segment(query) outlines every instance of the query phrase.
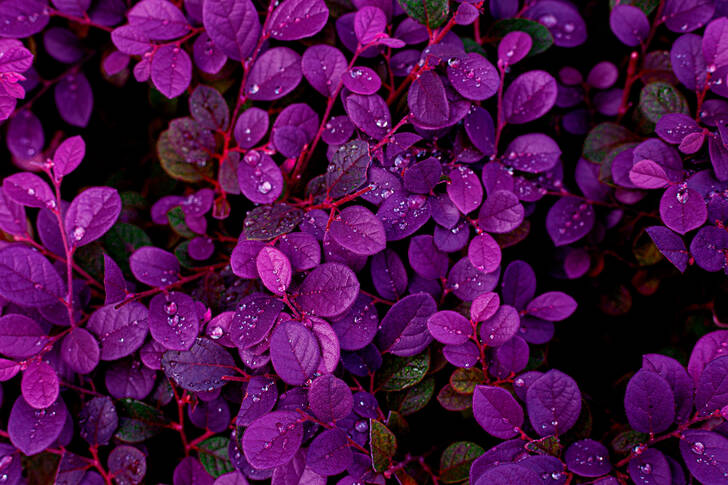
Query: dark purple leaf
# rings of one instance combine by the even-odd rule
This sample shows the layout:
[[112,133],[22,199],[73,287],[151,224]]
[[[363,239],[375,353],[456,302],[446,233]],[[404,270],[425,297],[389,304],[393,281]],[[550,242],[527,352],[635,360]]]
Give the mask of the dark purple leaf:
[[280,323],[274,330],[271,337],[271,360],[278,375],[287,383],[293,385],[301,385],[316,371],[321,359],[321,350],[318,342],[313,333],[300,323],[293,321]]
[[330,231],[331,237],[340,245],[356,254],[365,255],[372,255],[385,249],[386,243],[386,237],[384,227],[378,218],[367,209],[361,206],[350,206],[343,209],[337,217],[331,222]]
[[137,448],[127,445],[121,445],[114,448],[109,455],[107,460],[109,472],[114,475],[116,482],[133,485],[136,485],[142,482],[146,473],[147,464],[145,455]]
[[391,307],[381,322],[380,329],[376,340],[378,348],[399,356],[411,356],[419,353],[431,342],[432,338],[427,330],[427,320],[438,309],[434,300],[428,293],[417,293],[403,298]]
[[298,413],[291,411],[276,411],[263,416],[251,424],[245,431],[242,438],[242,447],[246,458],[253,467],[261,469],[271,468],[285,464],[294,456],[300,447],[303,439],[303,426]]
[[68,412],[65,404],[60,397],[52,405],[45,409],[35,409],[26,402],[23,397],[19,396],[13,405],[8,420],[7,429],[11,443],[26,455],[30,456],[41,452],[53,444],[62,431]]
[[646,229],[646,231],[662,254],[682,272],[687,268],[689,255],[682,238],[663,226],[651,226]]
[[640,8],[630,5],[618,5],[611,10],[609,22],[612,31],[621,42],[629,46],[636,46],[645,41],[648,36],[650,29],[650,23],[645,14]]
[[183,351],[168,351],[163,354],[161,362],[165,374],[181,387],[193,392],[212,391],[221,387],[225,384],[223,377],[234,373],[235,363],[227,350],[213,341],[203,338],[198,338],[189,350]]
[[486,59],[481,55],[472,51],[461,58],[454,57],[448,60],[447,75],[449,80],[456,91],[466,99],[481,101],[489,98],[497,92],[500,81],[498,73],[495,67]]
[[473,414],[476,420],[486,432],[500,439],[508,439],[518,434],[517,429],[522,426],[524,417],[523,411],[518,403],[509,392],[501,388],[481,385],[477,385],[473,397]]
[[178,280],[178,274],[180,270],[180,266],[177,259],[173,254],[158,248],[150,246],[146,246],[138,249],[131,255],[129,262],[132,272],[139,281],[150,286],[165,286]]
[[11,245],[0,250],[0,295],[11,302],[24,306],[41,307],[57,303],[64,293],[62,280],[52,265],[40,253],[25,246],[17,245]]
[[301,56],[294,51],[286,47],[275,47],[262,54],[253,66],[246,81],[245,89],[249,99],[261,101],[266,101],[278,99],[291,92],[299,83],[302,77],[301,64]]
[[101,345],[100,359],[105,360],[116,360],[131,354],[142,345],[147,334],[148,328],[148,318],[149,312],[145,306],[137,302],[129,302],[116,309],[114,304],[107,305],[95,311],[90,317],[87,328],[97,336]]
[[325,422],[329,422],[342,419],[351,413],[353,406],[353,399],[351,391],[345,382],[331,375],[324,375],[314,380],[309,390],[308,396],[310,405],[313,412],[317,418]]
[[589,439],[584,439],[571,444],[567,449],[565,455],[564,460],[569,470],[581,476],[588,477],[597,477],[608,473],[612,468],[607,448],[599,442]]
[[703,484],[717,485],[725,481],[725,474],[728,469],[728,439],[718,433],[702,430],[686,430],[681,437],[679,445],[681,455],[691,475]]
[[440,78],[435,72],[430,70],[423,73],[413,82],[408,91],[408,105],[414,117],[418,120],[428,125],[445,125],[449,119],[450,115],[450,107],[444,86]]
[[205,469],[199,461],[193,457],[187,456],[175,467],[173,477],[173,485],[213,485],[214,479]]
[[507,122],[515,124],[520,124],[535,120],[547,113],[556,102],[557,92],[557,84],[555,79],[549,74],[544,71],[529,71],[519,76],[510,84],[506,90],[503,102],[504,115]]
[[98,365],[100,358],[100,350],[99,345],[95,338],[86,330],[82,328],[75,328],[63,338],[60,350],[63,360],[73,370],[81,374],[88,374]]
[[421,235],[411,238],[408,251],[408,259],[413,270],[420,276],[426,279],[438,279],[446,276],[448,270],[449,262],[447,255],[439,250],[435,245],[432,236],[426,235]]
[[237,61],[245,59],[252,53],[260,36],[261,28],[260,21],[255,7],[251,0],[208,0],[203,3],[203,24],[207,33],[217,47],[228,57]]
[[668,382],[658,374],[647,370],[639,370],[630,380],[627,386],[624,399],[625,410],[630,426],[637,431],[648,433],[657,433],[665,430],[675,421],[675,398]]
[[441,162],[435,158],[429,158],[408,167],[404,174],[403,180],[405,189],[410,192],[422,194],[429,194],[440,181],[442,174],[442,169]]
[[75,74],[69,74],[62,78],[60,82],[55,86],[54,93],[56,105],[60,115],[68,124],[79,127],[86,127],[89,121],[93,107],[93,96],[90,84],[86,77],[82,72]]
[[336,263],[326,263],[312,270],[297,290],[293,300],[304,312],[325,317],[340,315],[352,305],[359,291],[359,283],[353,271],[344,265]]
[[712,0],[666,0],[662,13],[665,19],[665,24],[667,28],[674,32],[690,32],[706,24],[713,16],[715,9],[715,2]]
[[572,197],[562,197],[550,208],[546,218],[546,227],[550,237],[556,246],[561,246],[573,243],[581,239],[591,231],[594,225],[595,219],[595,213],[593,207],[582,200]]
[[324,1],[320,0],[285,0],[273,11],[267,28],[274,39],[285,41],[296,40],[312,36],[319,32],[325,25],[328,19],[329,11]]
[[520,225],[524,217],[524,209],[515,194],[509,191],[503,190],[498,190],[488,195],[480,210],[478,219],[479,227],[487,232],[498,233],[507,233]]
[[404,294],[407,289],[408,278],[406,270],[402,262],[397,253],[390,249],[386,250],[377,254],[372,257],[370,266],[373,285],[381,297],[388,299],[396,300]]
[[48,340],[48,337],[38,323],[25,315],[9,313],[0,317],[0,353],[10,358],[22,360],[37,354],[41,351]]
[[236,425],[243,426],[248,426],[255,420],[272,410],[278,398],[278,391],[275,382],[268,378],[260,376],[255,376],[250,379],[247,385],[239,411],[236,418]]
[[100,396],[92,399],[85,403],[79,414],[80,436],[91,445],[107,445],[112,437],[117,428],[119,421],[117,412],[111,399],[106,396]]
[[545,172],[551,169],[558,163],[561,153],[560,149],[554,140],[546,135],[539,133],[534,133],[519,136],[511,142],[506,150],[506,158],[505,162],[518,170],[531,173]]
[[368,95],[351,94],[346,98],[345,107],[352,123],[358,128],[366,134],[378,140],[383,138],[392,126],[389,108],[384,100],[376,94]]
[[660,201],[659,209],[661,217],[666,226],[680,234],[684,234],[701,226],[707,220],[707,208],[703,199],[698,192],[692,189],[678,185],[672,185],[666,189]]
[[552,434],[560,435],[566,432],[577,422],[581,409],[581,394],[575,381],[569,376],[553,368],[530,385],[526,394],[526,400],[530,422],[539,436],[548,436]]
[[701,374],[697,384],[695,396],[695,405],[698,412],[702,415],[709,415],[714,412],[719,410],[728,404],[728,356],[717,358],[708,363]]
[[188,350],[194,343],[199,331],[199,319],[195,302],[192,298],[183,293],[173,291],[166,294],[157,294],[150,301],[148,322],[151,336],[168,350]]
[[329,96],[333,95],[340,83],[342,76],[346,72],[348,63],[346,59],[339,49],[325,44],[318,44],[310,47],[304,52],[301,63],[303,75],[312,87],[325,96]]
[[528,54],[531,49],[533,42],[531,37],[528,33],[520,31],[512,31],[505,35],[501,40],[498,46],[498,57],[501,62],[508,65],[512,65],[520,61]]
[[520,323],[520,318],[518,313],[512,306],[506,305],[502,305],[494,312],[492,316],[484,320],[481,324],[479,332],[482,342],[491,347],[497,347],[505,343],[515,336],[518,331]]
[[240,300],[230,324],[230,338],[233,344],[241,349],[249,348],[264,340],[275,323],[283,307],[283,303],[268,296],[257,293],[249,295]]

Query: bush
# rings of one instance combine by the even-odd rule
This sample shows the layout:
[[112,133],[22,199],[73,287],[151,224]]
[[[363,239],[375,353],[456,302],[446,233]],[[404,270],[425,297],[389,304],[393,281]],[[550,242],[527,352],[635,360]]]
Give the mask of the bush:
[[728,345],[727,314],[728,231],[728,12],[724,2],[709,0],[525,1],[372,0],[362,1],[142,0],[131,6],[120,0],[0,0],[0,107],[9,155],[0,193],[0,382],[0,483],[232,485],[401,484],[727,484],[728,480]]

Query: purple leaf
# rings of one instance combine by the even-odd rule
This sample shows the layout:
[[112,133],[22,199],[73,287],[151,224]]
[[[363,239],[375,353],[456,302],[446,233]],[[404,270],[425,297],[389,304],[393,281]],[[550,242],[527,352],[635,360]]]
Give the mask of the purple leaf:
[[450,116],[450,107],[444,86],[439,76],[432,69],[424,72],[416,79],[412,83],[408,92],[408,105],[414,117],[425,124],[434,126],[446,124]]
[[247,152],[239,164],[237,172],[238,180],[241,191],[247,198],[253,202],[261,204],[270,203],[276,200],[280,195],[284,186],[283,176],[279,167],[269,155],[258,151],[250,151]]
[[536,286],[536,277],[534,272],[530,265],[523,261],[517,260],[510,263],[504,272],[502,284],[502,297],[505,304],[511,305],[520,310],[525,308],[528,303],[532,300],[535,294]]
[[249,295],[240,300],[230,326],[230,337],[234,345],[241,349],[249,348],[263,340],[272,328],[283,307],[283,303],[268,296],[257,293]]
[[637,187],[645,189],[653,189],[666,187],[670,181],[662,166],[651,160],[647,159],[636,162],[631,168],[629,172],[629,180]]
[[469,260],[466,256],[453,265],[448,275],[447,286],[457,297],[465,301],[471,301],[479,295],[494,289],[500,275],[500,268],[490,273],[484,273],[471,264]]
[[164,286],[173,283],[178,280],[178,274],[180,270],[180,266],[177,259],[173,254],[158,248],[149,246],[145,246],[138,249],[132,254],[129,260],[130,268],[135,277],[141,282],[151,286]]
[[461,345],[468,341],[469,337],[473,331],[470,322],[464,317],[455,311],[445,310],[432,314],[427,321],[427,327],[431,335],[441,343],[455,345]]
[[256,262],[257,255],[265,245],[261,242],[257,241],[249,241],[242,238],[232,251],[231,258],[231,268],[234,274],[242,278],[250,279],[254,279],[258,277]]
[[35,355],[40,352],[47,341],[48,337],[38,323],[26,316],[18,314],[10,313],[0,317],[0,353],[8,357],[21,360]]
[[165,45],[157,50],[151,60],[151,78],[156,88],[168,98],[174,98],[185,92],[190,83],[192,74],[192,63],[190,58],[186,51],[173,45]]
[[9,123],[6,140],[9,151],[16,157],[22,160],[30,159],[37,155],[42,149],[44,145],[44,137],[43,128],[39,119],[30,110],[22,109],[12,118]]
[[319,44],[310,47],[304,52],[301,63],[303,75],[312,87],[325,96],[330,96],[334,94],[342,78],[347,69],[348,64],[346,59],[339,49],[325,44]]
[[213,341],[203,338],[198,338],[188,351],[168,351],[163,354],[161,364],[165,374],[181,387],[192,392],[212,391],[226,385],[223,377],[234,373],[235,362],[227,350]]
[[658,136],[668,143],[677,144],[681,142],[687,135],[700,132],[701,130],[697,123],[690,117],[681,113],[665,113],[658,121],[656,125],[655,131]]
[[689,254],[681,237],[663,226],[651,226],[646,229],[646,231],[662,254],[680,271],[684,272],[688,264]]
[[479,270],[488,273],[495,271],[499,268],[501,261],[501,251],[496,240],[486,233],[481,233],[471,240],[468,247],[468,257],[473,266]]
[[145,455],[138,449],[134,447],[126,445],[121,445],[115,447],[108,456],[107,462],[109,471],[115,478],[117,482],[133,485],[141,483],[146,473],[147,464]]
[[262,415],[266,414],[272,410],[278,398],[278,391],[275,382],[268,378],[260,376],[255,376],[250,379],[244,393],[242,402],[235,421],[238,426],[248,426]]
[[280,324],[274,329],[271,338],[271,360],[276,373],[287,383],[293,385],[301,385],[315,372],[321,359],[321,350],[317,341],[312,332],[300,323],[293,321],[288,321]]
[[577,305],[576,301],[568,295],[557,291],[553,291],[542,294],[538,296],[527,305],[526,310],[528,314],[549,321],[560,321],[565,319],[572,315],[576,309]]
[[26,403],[36,409],[45,409],[52,405],[59,395],[59,378],[54,369],[48,363],[41,361],[37,361],[31,363],[23,373],[21,384],[21,391]]
[[313,235],[303,232],[297,232],[288,234],[281,236],[278,241],[278,247],[288,258],[294,270],[298,272],[311,269],[319,265],[321,261],[321,249],[320,245]]
[[493,315],[482,322],[479,332],[482,342],[491,347],[497,347],[502,345],[515,336],[519,328],[520,320],[518,312],[512,307],[508,305],[502,305],[495,311]]
[[56,181],[60,181],[64,175],[71,173],[81,162],[85,154],[85,144],[83,140],[80,136],[75,136],[66,139],[59,145],[54,154],[53,159],[53,171]]
[[512,31],[505,35],[501,40],[498,46],[498,59],[503,63],[507,65],[512,65],[520,61],[528,54],[531,49],[533,42],[531,37],[528,33],[519,31]]
[[119,422],[118,416],[112,400],[107,396],[99,396],[92,399],[85,403],[79,414],[79,420],[80,428],[79,433],[82,438],[92,445],[107,445],[115,432]]
[[607,448],[599,442],[589,439],[584,439],[575,442],[568,447],[564,456],[564,460],[569,470],[583,477],[597,477],[608,473],[612,468]]
[[483,56],[472,51],[461,58],[451,58],[448,62],[447,73],[448,79],[456,91],[465,98],[470,100],[481,101],[489,98],[497,92],[500,81],[498,73],[495,67]]
[[495,129],[493,120],[490,114],[484,109],[475,105],[467,115],[464,122],[464,128],[472,144],[486,156],[493,155],[494,151]]
[[565,2],[550,0],[541,0],[528,8],[524,14],[524,17],[535,20],[547,27],[553,37],[555,45],[562,47],[575,47],[584,43],[587,37],[587,31],[585,23],[575,4]]
[[678,185],[672,185],[666,189],[660,201],[659,209],[661,217],[666,226],[680,234],[684,234],[703,225],[707,218],[707,208],[703,199],[699,193],[692,189]]
[[561,246],[573,243],[581,239],[591,231],[595,222],[595,213],[593,207],[589,204],[579,199],[572,197],[562,197],[550,208],[546,218],[546,227],[550,237],[556,246]]
[[242,438],[242,447],[247,461],[254,467],[260,469],[270,468],[282,465],[291,460],[300,447],[303,439],[303,424],[299,420],[301,415],[292,411],[275,411],[259,418],[246,429]]
[[6,177],[3,181],[2,188],[5,195],[17,203],[29,207],[43,208],[47,207],[52,209],[56,207],[55,197],[51,189],[47,183],[37,175],[29,172],[20,172]]
[[111,34],[111,39],[118,50],[128,55],[142,55],[151,49],[152,45],[148,36],[137,28],[127,24],[114,29]]
[[670,31],[677,32],[690,32],[706,24],[713,16],[715,9],[715,2],[712,0],[666,0],[662,13],[665,19],[665,24]]
[[690,90],[695,90],[703,87],[706,83],[706,77],[707,71],[706,66],[702,52],[702,38],[694,34],[686,34],[681,36],[673,42],[670,53],[671,65],[673,71],[678,80]]
[[417,293],[404,297],[391,307],[381,322],[380,329],[376,339],[377,346],[383,351],[388,351],[394,355],[407,357],[418,354],[431,342],[432,338],[427,330],[427,320],[438,309],[433,297],[426,293]]
[[703,54],[706,64],[715,66],[716,68],[728,65],[728,19],[721,17],[713,20],[706,26],[702,40],[702,48]]
[[694,387],[693,382],[683,366],[673,358],[658,354],[647,354],[643,356],[642,368],[657,373],[667,381],[671,388],[675,397],[676,405],[676,418],[679,423],[683,422],[690,418],[693,406],[693,395]]
[[30,456],[41,452],[53,444],[62,431],[68,412],[65,404],[60,397],[50,406],[43,410],[38,410],[30,406],[23,397],[19,396],[14,403],[10,412],[7,429],[11,443],[26,455]]
[[23,235],[26,231],[26,220],[24,207],[16,202],[11,198],[7,196],[2,188],[0,188],[0,229],[10,234],[17,235]]
[[435,245],[432,236],[426,235],[419,235],[411,238],[408,250],[408,259],[413,270],[420,276],[426,279],[438,279],[446,276],[448,270],[449,262],[447,255],[439,250]]
[[78,127],[86,127],[89,122],[94,103],[93,98],[93,94],[89,82],[83,73],[69,74],[62,78],[53,91],[57,108],[62,119],[69,124]]
[[709,333],[700,338],[695,345],[692,351],[687,368],[690,375],[697,382],[705,367],[712,360],[725,354],[728,343],[728,330],[717,330]]
[[554,140],[548,136],[540,133],[533,133],[531,134],[521,135],[513,140],[505,151],[506,157],[505,163],[521,171],[532,173],[544,172],[553,168],[560,161],[561,150]]
[[87,328],[97,336],[101,345],[100,359],[105,360],[116,360],[131,354],[139,348],[143,343],[148,331],[148,311],[145,306],[137,302],[129,302],[116,309],[114,304],[107,305],[95,311],[90,317]]
[[25,246],[17,245],[11,245],[0,250],[0,296],[14,303],[24,306],[41,307],[57,303],[64,293],[62,280],[52,265],[40,253]]
[[256,258],[256,265],[258,273],[264,285],[273,293],[279,295],[283,295],[291,282],[292,270],[290,262],[284,253],[277,249],[265,246],[258,254]]
[[725,481],[725,473],[728,468],[728,439],[720,434],[704,430],[686,430],[680,439],[679,446],[681,455],[691,475],[703,484],[717,485]]
[[376,308],[370,297],[360,294],[350,309],[340,317],[337,317],[332,323],[332,327],[337,336],[341,349],[346,350],[358,350],[371,343],[375,336],[379,322],[379,319]]
[[489,195],[481,207],[478,218],[479,227],[483,230],[494,233],[505,233],[514,229],[520,225],[524,217],[524,209],[515,194],[509,191],[503,190],[498,190]]
[[370,266],[372,279],[375,288],[378,294],[384,298],[389,299],[396,300],[404,294],[407,289],[408,278],[406,269],[396,252],[390,249],[386,250],[377,254],[372,257]]
[[509,485],[535,485],[543,482],[539,476],[533,471],[525,467],[517,464],[505,463],[499,464],[487,469],[473,485],[486,485],[490,484]]
[[156,373],[152,370],[142,365],[138,362],[132,362],[131,359],[115,361],[107,370],[104,377],[104,382],[109,394],[116,399],[129,398],[140,400],[148,396],[153,389]]
[[341,352],[338,338],[336,333],[328,322],[319,318],[311,317],[312,329],[314,335],[318,341],[321,352],[321,359],[317,371],[322,374],[328,374],[333,373],[336,369],[340,360]]
[[707,226],[700,229],[693,239],[690,245],[690,252],[693,256],[698,266],[708,271],[718,271],[725,268],[727,263],[726,254],[728,254],[728,233],[723,229],[711,226]]
[[353,271],[344,265],[336,263],[325,263],[313,270],[305,279],[294,296],[294,301],[302,311],[319,316],[326,317],[339,315],[346,311],[353,303],[359,292],[359,283]]
[[157,40],[170,40],[183,36],[188,32],[190,28],[184,15],[174,4],[166,0],[143,0],[132,7],[127,14],[129,25],[147,35],[150,39]]
[[337,217],[332,221],[329,232],[334,240],[340,245],[356,254],[365,255],[372,255],[384,250],[386,245],[386,237],[384,228],[380,220],[367,209],[361,206],[350,206],[343,209]]
[[228,59],[221,49],[215,45],[206,32],[202,32],[195,40],[193,44],[193,56],[194,64],[203,72],[210,74],[217,74],[223,67]]
[[332,156],[331,160],[326,172],[325,179],[328,195],[334,198],[339,198],[353,192],[366,182],[367,171],[372,161],[369,151],[368,144],[360,140],[353,140],[337,149]]
[[214,479],[206,470],[198,460],[190,456],[187,456],[175,467],[173,475],[173,485],[213,485]]
[[441,162],[434,158],[428,158],[407,168],[403,175],[404,187],[407,191],[415,193],[426,194],[430,193],[433,189],[440,181],[442,174],[442,169]]
[[262,139],[268,130],[269,122],[268,113],[260,108],[256,107],[250,107],[239,116],[234,129],[234,133],[235,139],[239,146],[246,149],[253,147]]
[[183,293],[173,291],[166,294],[157,294],[150,300],[148,321],[150,333],[155,340],[169,350],[188,350],[194,343],[199,331],[199,319],[195,302],[192,298]]
[[555,79],[549,74],[544,71],[529,71],[519,76],[510,84],[506,90],[503,102],[503,108],[506,121],[513,124],[520,124],[535,120],[547,113],[556,102],[557,92],[557,84]]
[[553,368],[530,385],[526,394],[526,400],[530,422],[539,436],[544,436],[564,434],[577,422],[581,409],[581,394],[575,381],[569,376]]
[[477,385],[473,397],[473,414],[476,420],[485,431],[494,436],[501,439],[508,439],[518,434],[516,428],[522,427],[524,416],[523,411],[518,403],[508,391],[498,387]]
[[[725,144],[715,136],[709,136],[708,140],[709,148],[709,153],[711,162],[715,175],[718,180],[724,181],[728,180],[728,148],[726,148]],[[684,142],[690,142],[689,135],[683,139]],[[700,143],[697,149],[699,149],[702,144],[702,139],[700,139],[695,144]],[[685,152],[683,144],[681,142],[681,150]],[[703,134],[702,133],[698,134],[693,135],[699,137]],[[690,151],[689,149],[686,153]]]
[[261,32],[261,27],[259,17],[254,5],[251,0],[205,0],[203,4],[203,24],[207,33],[217,47],[228,57],[237,61],[245,59],[253,52]]
[[0,9],[0,36],[8,38],[22,38],[31,36],[42,31],[48,24],[50,16],[47,2],[42,0],[33,0],[27,1],[15,0],[12,0],[1,3]]
[[60,351],[64,361],[68,366],[76,372],[82,374],[88,374],[98,365],[100,358],[100,350],[99,345],[95,338],[86,330],[82,328],[75,328],[63,338]]
[[628,467],[629,474],[636,485],[648,485],[654,483],[672,483],[670,467],[666,458],[661,452],[653,448],[649,448],[629,462]]
[[353,459],[351,448],[346,433],[338,428],[333,428],[325,431],[320,434],[313,440],[309,446],[305,461],[311,470],[323,476],[329,476],[336,475],[346,470],[351,463]]
[[366,134],[378,140],[383,139],[391,126],[391,116],[389,108],[384,100],[376,94],[368,95],[351,94],[346,98],[345,107],[352,123],[358,128]]
[[648,433],[656,433],[664,431],[675,421],[675,398],[668,382],[658,374],[647,370],[639,370],[630,380],[627,386],[624,399],[625,410],[630,426],[637,431]]
[[471,302],[470,313],[471,319],[475,322],[481,322],[486,320],[493,316],[500,306],[500,299],[497,293],[492,292],[488,292],[480,295]]
[[115,189],[108,187],[92,187],[79,194],[71,203],[65,215],[65,231],[72,246],[79,247],[87,244],[103,236],[115,223],[121,212],[122,205],[120,196]]
[[298,85],[302,78],[301,63],[301,56],[294,51],[286,47],[275,47],[262,54],[254,64],[246,81],[245,89],[249,99],[260,101],[268,101],[278,99],[288,94]]
[[312,36],[318,33],[326,24],[329,16],[329,10],[323,0],[284,0],[273,12],[269,22],[268,29],[272,37],[278,40],[285,41],[296,40]]
[[353,406],[353,399],[351,391],[345,382],[331,375],[325,375],[315,379],[312,383],[308,393],[308,398],[311,409],[317,418],[324,422],[331,422],[337,420],[343,419],[351,413]]
[[359,43],[363,45],[371,43],[379,36],[384,33],[387,23],[387,18],[384,12],[379,8],[371,6],[364,6],[356,12],[354,19],[354,30]]
[[226,102],[218,90],[208,86],[202,85],[198,85],[191,94],[189,100],[190,112],[193,118],[203,127],[207,129],[222,131],[227,129],[229,124],[230,112]]
[[449,176],[449,181],[447,185],[447,193],[450,199],[463,214],[467,214],[479,207],[482,201],[483,191],[481,184],[476,174],[469,168],[463,166],[459,166],[450,171]]
[[609,22],[611,29],[614,34],[623,44],[630,46],[635,46],[639,45],[646,40],[650,30],[650,23],[645,14],[640,8],[630,5],[617,5],[611,10]]
[[728,404],[728,356],[715,359],[708,363],[698,379],[695,396],[695,403],[696,409],[700,415],[705,416],[719,410]]

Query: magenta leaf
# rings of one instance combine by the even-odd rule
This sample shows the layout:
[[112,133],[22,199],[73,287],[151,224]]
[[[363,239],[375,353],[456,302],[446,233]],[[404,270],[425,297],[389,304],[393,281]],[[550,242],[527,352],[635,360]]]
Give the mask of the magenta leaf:
[[151,77],[154,84],[166,97],[171,99],[180,95],[187,89],[191,80],[192,72],[192,63],[190,58],[186,51],[173,45],[165,45],[158,49],[152,58],[151,65]]
[[346,59],[339,49],[325,44],[319,44],[309,47],[303,54],[301,64],[303,75],[312,87],[325,96],[329,96],[333,95],[347,69],[348,64]]
[[520,124],[535,120],[547,113],[555,105],[557,94],[557,84],[555,79],[549,74],[544,71],[529,71],[519,76],[510,84],[506,90],[503,102],[505,118],[508,123]]
[[203,24],[207,33],[217,47],[228,57],[237,61],[247,58],[253,51],[260,35],[261,27],[257,12],[251,0],[205,0],[203,4]]
[[0,7],[0,36],[11,38],[22,38],[31,36],[42,31],[48,24],[50,18],[47,2],[42,0],[35,0],[25,1],[13,0],[4,2]]
[[42,208],[54,208],[56,204],[54,195],[51,189],[46,182],[37,175],[29,172],[20,172],[5,178],[3,181],[2,187],[4,194],[15,202],[24,206]]
[[280,237],[278,241],[278,247],[288,258],[294,270],[298,272],[312,269],[319,265],[321,261],[321,246],[314,236],[304,232],[293,232],[295,233],[285,234]]
[[108,444],[117,428],[119,423],[118,414],[111,399],[105,395],[93,398],[85,403],[79,414],[80,434],[82,438],[92,445],[104,445]]
[[595,221],[595,213],[593,207],[588,203],[573,197],[562,197],[550,208],[546,218],[546,227],[550,237],[556,246],[561,246],[573,243],[585,237],[593,228]]
[[483,191],[480,181],[475,173],[469,167],[459,166],[450,171],[449,176],[449,181],[447,185],[447,193],[450,199],[463,214],[467,214],[479,207],[482,201]]
[[609,22],[612,31],[619,40],[624,44],[630,46],[638,46],[646,40],[650,30],[650,23],[645,14],[640,8],[630,5],[617,5],[611,10]]
[[171,350],[164,353],[161,360],[162,368],[166,375],[182,388],[195,392],[212,391],[221,387],[225,384],[223,377],[234,373],[235,363],[228,351],[218,344],[208,339],[198,338],[188,350],[180,351]]
[[283,295],[290,284],[292,275],[292,270],[290,262],[284,253],[277,249],[266,246],[260,250],[256,258],[256,265],[258,274],[265,287],[275,294],[279,295]]
[[660,201],[659,209],[661,217],[666,226],[680,234],[684,234],[703,225],[707,218],[707,207],[701,195],[696,191],[692,189],[678,185],[672,185],[666,189]]
[[242,447],[247,461],[254,467],[260,469],[271,468],[282,465],[291,460],[300,447],[303,439],[303,426],[299,414],[293,411],[280,410],[270,413],[261,417],[251,424],[245,431],[242,438]]
[[468,257],[473,266],[479,270],[488,273],[495,271],[499,268],[501,261],[501,251],[499,245],[491,236],[486,233],[482,233],[471,239],[468,248]]
[[143,0],[130,9],[127,15],[130,25],[147,35],[150,39],[157,40],[168,40],[177,38],[186,34],[190,28],[184,14],[173,3],[166,0]]
[[318,33],[326,24],[329,16],[329,10],[323,0],[285,0],[273,11],[268,28],[272,37],[278,40],[285,41],[296,40],[312,36]]
[[532,316],[550,321],[558,321],[566,319],[573,314],[576,309],[577,305],[576,301],[570,296],[558,291],[543,293],[535,298],[527,305],[526,310]]
[[137,448],[127,445],[121,445],[115,447],[108,456],[107,462],[109,472],[113,474],[117,482],[126,483],[132,485],[136,485],[141,483],[146,473],[147,464],[145,455]]
[[356,12],[354,19],[354,30],[359,43],[362,45],[368,44],[373,41],[384,32],[387,25],[387,18],[384,12],[379,8],[372,6],[364,6]]
[[471,319],[475,322],[481,322],[486,320],[495,314],[500,305],[500,299],[497,293],[491,292],[486,292],[475,298],[471,303],[470,312]]
[[512,65],[520,61],[528,54],[531,49],[533,42],[531,37],[528,33],[520,31],[512,31],[505,35],[501,40],[498,46],[498,59],[505,64]]
[[36,409],[44,409],[49,407],[55,402],[59,395],[59,378],[54,369],[48,363],[41,361],[31,363],[23,373],[21,384],[21,391],[26,403]]
[[239,116],[234,129],[234,133],[235,139],[239,146],[246,149],[253,147],[262,139],[268,130],[269,122],[269,118],[267,112],[257,107],[251,107],[246,110]]
[[419,353],[431,342],[432,338],[427,330],[427,321],[430,316],[437,311],[437,306],[432,296],[426,293],[417,293],[406,296],[393,305],[382,320],[376,340],[377,346],[384,351],[388,351],[394,355],[408,357]]
[[487,232],[498,233],[506,233],[516,228],[523,221],[524,215],[524,209],[515,194],[509,191],[503,190],[498,190],[489,195],[481,207],[478,218],[479,227]]
[[312,383],[309,390],[308,395],[309,404],[316,417],[322,421],[327,422],[343,419],[351,413],[353,406],[353,399],[351,391],[345,382],[331,375],[325,375],[315,379]]
[[725,480],[725,473],[728,468],[728,439],[722,435],[711,431],[690,429],[684,432],[679,443],[680,453],[691,475],[703,484],[718,484]]
[[336,475],[346,470],[353,460],[353,456],[350,443],[346,433],[338,427],[324,431],[313,440],[309,446],[306,461],[311,470],[323,476],[329,476]]
[[560,161],[561,150],[554,140],[548,136],[540,133],[533,133],[531,134],[521,135],[513,140],[505,151],[506,157],[505,163],[521,171],[532,173],[544,172],[553,168]]
[[62,119],[71,125],[79,127],[86,127],[89,122],[94,103],[92,90],[89,82],[83,72],[75,74],[68,74],[55,86],[54,95],[57,108]]
[[0,317],[0,353],[8,357],[16,359],[25,359],[34,355],[40,352],[48,339],[46,334],[37,322],[24,315],[9,313]]
[[453,88],[466,99],[481,101],[489,98],[497,92],[500,81],[498,73],[495,67],[483,56],[472,51],[461,58],[451,58],[448,62],[447,73],[448,79],[452,84]]
[[629,180],[637,187],[645,189],[653,189],[666,187],[671,182],[661,165],[651,160],[646,159],[636,162],[631,168],[629,172]]
[[433,314],[427,319],[427,327],[430,333],[435,339],[444,344],[459,345],[463,344],[468,341],[469,337],[473,331],[470,322],[464,317],[458,313],[450,310],[444,310]]
[[100,358],[100,350],[99,345],[95,338],[86,330],[82,328],[75,328],[63,338],[61,346],[61,355],[65,363],[76,372],[83,374],[88,374],[98,365]]

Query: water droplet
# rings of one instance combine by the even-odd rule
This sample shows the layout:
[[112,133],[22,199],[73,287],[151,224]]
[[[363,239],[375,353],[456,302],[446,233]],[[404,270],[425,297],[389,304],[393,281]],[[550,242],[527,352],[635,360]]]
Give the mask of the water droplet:
[[257,84],[253,84],[249,89],[249,93],[251,94],[255,94],[260,90],[260,86]]
[[652,471],[652,465],[649,463],[644,463],[639,466],[639,469],[641,473],[645,475],[649,475]]
[[705,452],[705,447],[703,443],[698,441],[699,442],[694,442],[691,446],[691,451],[696,454],[701,455]]
[[178,309],[177,304],[173,301],[168,301],[164,306],[164,310],[167,315],[175,315]]
[[82,226],[78,226],[76,227],[75,227],[72,233],[72,235],[75,241],[80,241],[85,235],[85,230]]

